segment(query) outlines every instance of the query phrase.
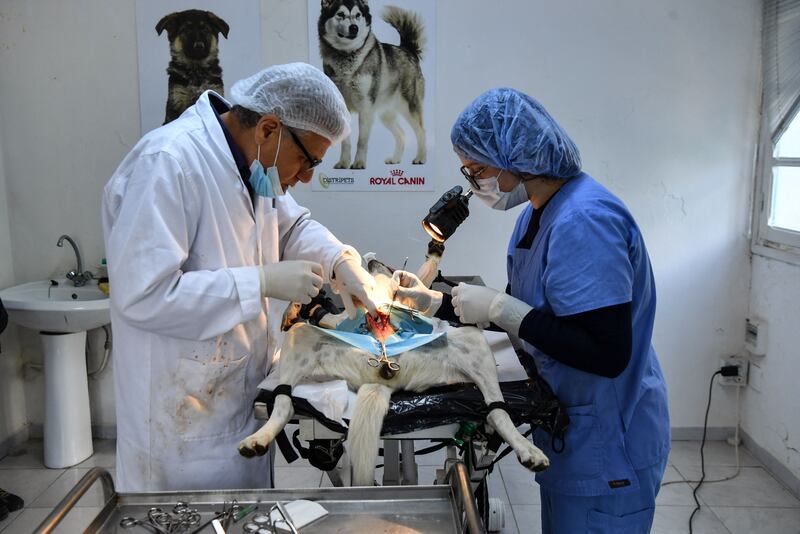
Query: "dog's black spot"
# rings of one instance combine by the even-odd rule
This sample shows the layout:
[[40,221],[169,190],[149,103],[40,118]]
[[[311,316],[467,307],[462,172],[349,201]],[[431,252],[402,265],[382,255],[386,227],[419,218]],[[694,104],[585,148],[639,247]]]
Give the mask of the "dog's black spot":
[[324,343],[321,341],[317,341],[312,348],[312,349],[316,354],[316,352],[320,352],[324,346]]
[[394,378],[397,372],[390,369],[388,365],[382,364],[379,370],[379,375],[386,380],[390,380]]

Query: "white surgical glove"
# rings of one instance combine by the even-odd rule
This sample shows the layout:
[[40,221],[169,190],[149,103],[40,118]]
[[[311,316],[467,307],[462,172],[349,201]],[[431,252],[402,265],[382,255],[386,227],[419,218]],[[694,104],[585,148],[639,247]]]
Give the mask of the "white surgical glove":
[[491,301],[489,309],[489,317],[490,321],[500,327],[508,333],[513,335],[519,338],[519,329],[522,321],[525,317],[533,308],[526,303],[505,293],[499,292]]
[[396,298],[399,303],[410,308],[415,309],[427,316],[432,317],[441,305],[443,296],[441,292],[430,289],[413,273],[398,270],[393,273],[392,282],[393,291],[396,291]]
[[312,261],[298,260],[291,261],[287,260],[262,266],[260,272],[261,292],[263,297],[270,297],[291,302],[298,302],[302,304],[308,304],[319,292],[323,283],[323,270],[320,264]]
[[361,264],[361,258],[346,250],[333,266],[333,276],[331,282],[332,289],[341,296],[344,304],[346,313],[351,320],[356,317],[357,304],[359,301],[373,317],[377,308],[372,296],[375,284],[374,278]]
[[467,284],[462,282],[452,290],[452,301],[455,313],[463,324],[474,324],[480,328],[485,328],[489,326],[491,320],[490,319],[489,309],[493,299],[498,295],[498,291],[487,287]]

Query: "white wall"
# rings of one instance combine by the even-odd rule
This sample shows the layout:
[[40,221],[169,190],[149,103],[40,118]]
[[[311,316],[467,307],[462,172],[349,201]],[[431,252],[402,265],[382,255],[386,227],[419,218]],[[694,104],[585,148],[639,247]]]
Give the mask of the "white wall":
[[800,414],[797,410],[798,404],[797,379],[800,374],[800,331],[797,326],[800,319],[800,267],[754,255],[750,304],[750,313],[767,321],[767,355],[762,358],[753,358],[754,365],[751,369],[751,386],[745,389],[743,399],[743,430],[759,445],[781,462],[796,478],[800,479]]
[[[25,406],[24,384],[21,373],[22,362],[17,335],[17,329],[13,324],[9,324],[7,329],[0,337],[0,456],[6,453],[6,449],[15,445],[17,441],[25,439],[26,435],[27,412]],[[8,213],[8,202],[6,192],[6,180],[4,171],[2,143],[0,139],[0,287],[13,286],[14,276],[12,260],[11,234]]]
[[[66,232],[77,241],[87,267],[95,266],[104,255],[99,207],[103,186],[120,160],[139,138],[138,88],[134,22],[134,2],[123,2],[86,1],[74,2],[3,2],[0,12],[0,116],[4,119],[0,128],[5,161],[15,284],[64,274],[76,264],[70,247],[56,248],[57,237]],[[92,396],[93,424],[114,425],[112,378],[108,371],[101,384],[92,383],[93,392],[102,391],[106,394]],[[37,426],[43,423],[43,381],[40,373],[28,371],[26,392],[29,421]],[[41,363],[41,352],[37,336],[20,328],[20,342],[25,360]]]
[[[759,94],[760,3],[756,0],[723,0],[642,2],[635,0],[608,2],[518,0],[488,4],[474,0],[440,0],[438,12],[436,193],[313,193],[302,187],[294,195],[344,240],[398,265],[407,256],[412,267],[422,260],[427,242],[418,221],[443,190],[462,181],[449,145],[449,126],[464,106],[481,91],[497,85],[512,85],[539,98],[581,147],[586,170],[619,194],[638,218],[650,250],[658,283],[659,307],[654,341],[670,385],[673,426],[701,427],[707,380],[720,357],[740,349],[748,300],[748,207]],[[66,272],[73,262],[69,251],[55,247],[55,240],[64,232],[74,235],[90,263],[103,256],[98,204],[102,186],[139,135],[133,2],[90,0],[75,2],[7,0],[0,9],[0,133],[4,148],[15,284]],[[448,245],[442,270],[450,274],[480,273],[490,286],[505,286],[505,244],[516,217],[492,212],[474,201],[471,216]],[[262,3],[263,55],[270,64],[307,59],[306,2],[266,0]],[[95,424],[113,424],[111,387],[100,388],[92,404],[104,407]],[[712,426],[732,426],[733,413],[721,400],[712,413]],[[28,386],[32,422],[42,422],[34,407],[41,395],[40,386]],[[35,342],[25,345],[27,358],[37,359]]]

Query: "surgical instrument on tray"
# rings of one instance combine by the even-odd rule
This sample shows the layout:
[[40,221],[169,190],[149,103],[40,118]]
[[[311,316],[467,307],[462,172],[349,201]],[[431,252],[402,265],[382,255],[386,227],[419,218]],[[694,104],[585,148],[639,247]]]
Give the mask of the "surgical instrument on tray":
[[253,504],[245,507],[234,514],[234,522],[237,522],[243,519],[258,508],[258,504]]
[[290,515],[281,501],[277,501],[276,503],[270,511],[270,518],[272,513],[273,509],[277,509],[280,514],[283,518],[283,522],[287,525],[293,534],[300,534],[294,524]]

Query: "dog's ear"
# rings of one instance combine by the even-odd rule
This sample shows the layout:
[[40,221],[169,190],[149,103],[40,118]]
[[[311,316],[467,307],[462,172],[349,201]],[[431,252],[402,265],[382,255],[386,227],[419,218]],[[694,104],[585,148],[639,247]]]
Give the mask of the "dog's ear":
[[156,25],[155,29],[159,35],[166,29],[169,36],[174,33],[175,27],[178,21],[179,12],[175,12],[164,16]]
[[333,4],[334,0],[321,0],[321,7],[323,10],[328,8]]
[[229,26],[224,20],[220,18],[212,12],[206,11],[211,27],[219,33],[221,33],[227,40],[229,31]]
[[288,331],[300,318],[300,311],[302,306],[300,303],[292,302],[287,307],[283,315],[281,323],[281,331]]

